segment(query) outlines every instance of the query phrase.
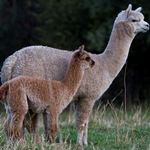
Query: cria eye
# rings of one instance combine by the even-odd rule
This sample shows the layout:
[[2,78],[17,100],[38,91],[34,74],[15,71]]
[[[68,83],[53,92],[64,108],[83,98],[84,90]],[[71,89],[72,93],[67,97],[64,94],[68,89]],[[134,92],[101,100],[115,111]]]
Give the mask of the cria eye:
[[90,57],[86,57],[85,60],[88,61],[90,60]]

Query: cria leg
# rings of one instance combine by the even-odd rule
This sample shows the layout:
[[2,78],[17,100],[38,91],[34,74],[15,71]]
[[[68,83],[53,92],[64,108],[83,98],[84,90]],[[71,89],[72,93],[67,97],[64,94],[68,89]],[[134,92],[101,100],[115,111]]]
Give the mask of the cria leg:
[[20,112],[16,112],[18,111],[14,112],[13,113],[9,126],[7,123],[9,122],[5,123],[8,125],[5,125],[5,129],[7,132],[6,131],[8,138],[9,136],[9,139],[14,141],[16,140],[20,140],[23,136],[23,123],[25,115],[26,114],[20,114]]
[[46,110],[45,114],[44,112],[43,115],[44,121],[45,133],[46,141],[50,142],[51,143],[55,142],[57,132],[58,126],[58,115],[55,111],[51,110],[52,111]]
[[87,145],[88,143],[87,144],[88,129],[88,123],[90,114],[92,110],[94,102],[93,104],[92,100],[91,102],[90,99],[82,99],[82,100],[77,102],[77,106],[76,119],[77,135],[77,143],[80,145],[84,145],[82,144]]
[[8,116],[4,126],[5,126],[6,133],[10,139],[14,141],[16,140],[20,140],[23,136],[23,124],[25,116],[28,110],[28,108],[26,96],[23,91],[18,88],[14,87],[14,89],[12,86],[12,89],[10,89],[9,97],[7,101],[8,101],[9,105],[9,108],[7,112],[8,114]]

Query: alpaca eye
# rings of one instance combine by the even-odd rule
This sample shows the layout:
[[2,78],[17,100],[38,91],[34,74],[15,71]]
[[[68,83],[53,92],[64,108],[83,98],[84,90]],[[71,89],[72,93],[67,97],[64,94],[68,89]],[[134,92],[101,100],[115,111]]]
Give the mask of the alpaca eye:
[[132,19],[132,22],[138,22],[138,20],[134,19]]
[[90,61],[90,57],[86,57],[85,59],[86,61]]

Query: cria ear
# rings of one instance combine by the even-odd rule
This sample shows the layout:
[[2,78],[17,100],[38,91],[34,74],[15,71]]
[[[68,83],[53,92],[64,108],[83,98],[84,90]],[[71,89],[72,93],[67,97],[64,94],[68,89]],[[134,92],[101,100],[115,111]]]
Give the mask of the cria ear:
[[81,56],[82,56],[82,55],[84,51],[84,45],[81,45],[78,49],[74,56],[78,58]]
[[135,11],[137,12],[141,12],[142,11],[142,7],[138,7]]
[[128,17],[132,9],[132,6],[133,5],[129,4],[127,9],[126,10],[126,11]]

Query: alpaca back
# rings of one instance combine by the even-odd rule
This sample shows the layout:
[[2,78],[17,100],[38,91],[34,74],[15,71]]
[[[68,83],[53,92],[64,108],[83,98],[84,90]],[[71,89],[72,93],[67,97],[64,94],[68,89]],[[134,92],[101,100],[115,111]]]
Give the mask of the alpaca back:
[[[12,55],[7,58],[4,62],[1,72],[2,72],[1,77],[1,79],[2,83],[3,83],[11,79],[20,75],[25,75],[37,77],[45,79],[55,79],[59,80],[63,79],[64,76],[68,65],[68,63],[71,58],[72,52],[55,49],[44,46],[31,46],[22,49],[16,52]],[[62,73],[60,74],[56,73],[58,72]],[[57,66],[58,64],[59,68]]]
[[[1,81],[4,82],[20,75],[25,75],[39,78],[49,80],[61,80],[63,79],[72,55],[72,52],[63,50],[55,49],[49,47],[43,46],[31,46],[22,49],[13,54],[13,60],[15,57],[16,61],[13,66],[8,68],[6,64],[11,61],[9,56],[4,63],[2,69],[2,76]],[[81,96],[91,96],[96,99],[98,99],[101,94],[110,85],[106,85],[106,82],[111,83],[110,79],[110,77],[108,73],[105,69],[105,64],[103,59],[100,55],[90,54],[91,58],[96,62],[95,66],[91,69],[87,70],[85,74],[82,82],[78,92],[77,91],[76,96],[80,95]],[[105,78],[109,79],[106,81]],[[7,75],[8,73],[9,71],[9,76]]]

